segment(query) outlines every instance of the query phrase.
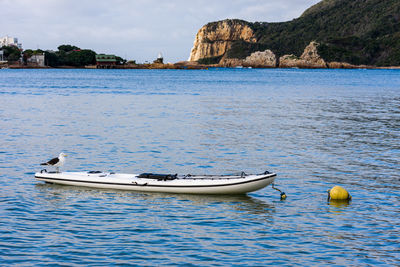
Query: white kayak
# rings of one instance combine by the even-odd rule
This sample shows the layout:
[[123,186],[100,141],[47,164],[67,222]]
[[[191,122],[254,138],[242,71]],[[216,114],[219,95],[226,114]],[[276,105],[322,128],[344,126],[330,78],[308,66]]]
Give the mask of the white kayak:
[[108,172],[93,171],[87,172],[49,172],[43,170],[35,174],[36,179],[44,182],[65,185],[91,187],[95,188],[112,189],[129,190],[149,192],[183,193],[190,194],[243,194],[261,189],[273,183],[276,175],[267,171],[262,174],[258,174],[254,175],[242,173],[238,175],[188,175],[154,174],[150,173],[136,174],[128,174]]

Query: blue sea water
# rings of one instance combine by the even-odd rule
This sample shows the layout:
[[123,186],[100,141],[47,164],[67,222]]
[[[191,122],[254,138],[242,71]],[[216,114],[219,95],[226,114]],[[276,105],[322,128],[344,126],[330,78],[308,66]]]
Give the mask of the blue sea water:
[[[400,70],[209,69],[201,70],[0,70],[0,266],[30,266],[34,265],[93,266],[126,265],[150,266],[171,265],[200,266],[264,266],[268,265],[333,266],[400,266]],[[192,174],[225,174],[237,172],[257,173],[269,170],[277,173],[276,185],[289,196],[284,202],[280,200],[279,193],[270,187],[243,196],[211,196],[146,193],[93,189],[45,184],[34,179],[34,172],[41,170],[39,164],[57,155],[62,151],[69,155],[64,170],[100,170],[132,173],[149,172]],[[348,203],[327,202],[327,190],[335,185],[344,186],[354,198]]]

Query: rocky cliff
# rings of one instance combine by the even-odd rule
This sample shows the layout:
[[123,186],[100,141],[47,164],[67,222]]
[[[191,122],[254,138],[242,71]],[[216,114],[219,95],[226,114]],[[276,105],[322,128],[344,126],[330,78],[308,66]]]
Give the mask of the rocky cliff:
[[[227,20],[210,23],[201,28],[197,34],[190,56],[190,60],[205,64],[245,64],[245,59],[255,53],[270,50],[280,61],[279,66],[301,65],[305,67],[342,66],[342,67],[358,65],[393,66],[400,66],[400,0],[324,0],[307,10],[298,18],[288,22],[274,23],[258,22],[252,23],[241,20]],[[305,49],[312,41],[316,41],[318,45],[312,51],[308,51],[309,55],[303,54]]]
[[193,48],[192,48],[189,61],[197,61],[201,59],[208,58],[222,57],[230,49],[233,42],[239,40],[251,43],[255,43],[256,41],[253,30],[249,27],[247,22],[240,20],[226,20],[207,24],[200,29],[196,35]]

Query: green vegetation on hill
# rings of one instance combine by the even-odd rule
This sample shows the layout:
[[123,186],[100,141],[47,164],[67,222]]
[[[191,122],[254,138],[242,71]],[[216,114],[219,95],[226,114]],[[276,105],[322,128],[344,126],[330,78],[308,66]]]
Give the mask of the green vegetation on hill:
[[400,0],[324,0],[305,11],[302,16],[291,21],[279,23],[248,23],[255,33],[257,40],[256,44],[247,43],[243,41],[234,41],[231,50],[226,53],[229,58],[244,58],[252,52],[262,49],[271,49],[278,57],[287,54],[294,54],[300,56],[304,49],[311,41],[315,40],[320,43],[319,54],[327,61],[337,61],[355,64],[364,64],[381,66],[400,65]]
[[[58,47],[58,51],[52,51],[50,50],[44,51],[40,49],[34,50],[28,49],[21,51],[15,46],[6,46],[0,47],[0,50],[3,50],[4,55],[4,59],[11,62],[19,61],[21,58],[24,65],[27,65],[28,59],[34,55],[45,55],[45,65],[51,67],[69,66],[74,67],[83,67],[89,65],[96,65],[96,52],[88,49],[82,49],[76,46],[70,45],[61,45]],[[128,62],[120,57],[116,56],[116,64],[119,65],[124,64]]]
[[[89,65],[93,65],[96,64],[96,52],[88,49],[81,49],[78,47],[71,45],[61,45],[58,47],[58,51],[53,52],[47,51],[45,52],[46,64],[51,67],[64,66],[68,66],[81,67]],[[116,56],[117,64],[123,64],[127,62],[120,57]]]
[[92,65],[96,63],[95,55],[96,57],[96,52],[88,49],[82,49],[82,50],[78,47],[70,45],[60,45],[57,52],[53,52],[45,51],[46,64],[51,67],[64,66],[64,65],[68,66],[72,66],[81,67],[87,65]]

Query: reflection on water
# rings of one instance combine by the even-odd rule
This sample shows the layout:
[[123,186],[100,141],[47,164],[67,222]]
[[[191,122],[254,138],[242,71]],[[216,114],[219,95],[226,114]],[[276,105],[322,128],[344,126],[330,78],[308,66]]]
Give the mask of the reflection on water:
[[226,196],[220,195],[203,195],[181,194],[157,193],[147,193],[132,191],[115,190],[105,189],[97,189],[81,187],[60,185],[44,183],[37,183],[35,186],[40,198],[46,199],[48,204],[55,205],[68,205],[73,202],[80,201],[83,199],[90,200],[96,199],[100,202],[107,201],[122,203],[129,205],[138,205],[142,202],[156,202],[163,206],[171,205],[173,203],[180,202],[183,206],[186,205],[201,207],[210,206],[221,206],[221,208],[228,207],[252,214],[259,214],[264,216],[273,212],[275,208],[273,205],[259,199],[246,195],[230,195]]
[[[338,208],[344,208],[350,205],[351,201],[352,200],[334,200],[332,199],[328,201],[328,204],[331,206]],[[340,212],[340,210],[333,210],[336,212]]]

